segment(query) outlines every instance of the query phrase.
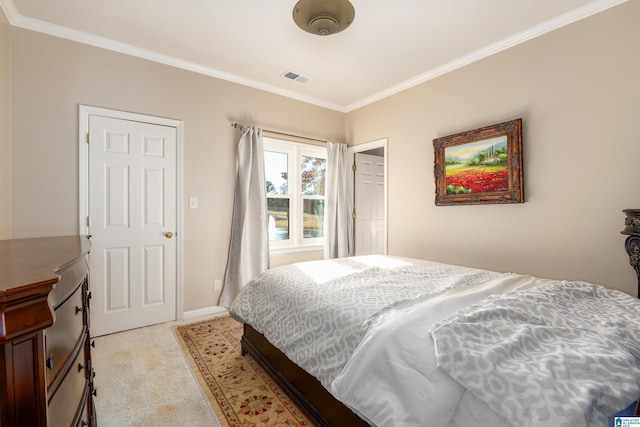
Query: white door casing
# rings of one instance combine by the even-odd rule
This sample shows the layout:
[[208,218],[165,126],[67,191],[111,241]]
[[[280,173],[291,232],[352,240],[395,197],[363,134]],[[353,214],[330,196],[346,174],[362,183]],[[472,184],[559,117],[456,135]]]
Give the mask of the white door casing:
[[91,236],[92,245],[90,257],[91,321],[92,335],[96,336],[173,320],[177,318],[178,288],[178,256],[180,245],[178,211],[178,141],[181,130],[176,126],[147,122],[160,119],[134,117],[110,117],[102,112],[86,115],[88,136],[87,199],[80,206],[85,205],[88,213],[88,232]]
[[384,197],[385,192],[384,183],[384,157],[360,153],[355,153],[355,160],[356,167],[354,180],[355,184],[355,211],[356,215],[354,227],[355,239],[355,255],[385,254],[384,246],[385,242],[384,235],[385,230]]

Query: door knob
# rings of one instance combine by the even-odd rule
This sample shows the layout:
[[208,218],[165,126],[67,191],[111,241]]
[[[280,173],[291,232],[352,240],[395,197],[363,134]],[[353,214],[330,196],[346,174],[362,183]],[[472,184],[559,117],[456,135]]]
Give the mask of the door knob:
[[171,238],[174,236],[174,233],[170,231],[168,232],[167,233],[166,231],[165,236],[170,239]]

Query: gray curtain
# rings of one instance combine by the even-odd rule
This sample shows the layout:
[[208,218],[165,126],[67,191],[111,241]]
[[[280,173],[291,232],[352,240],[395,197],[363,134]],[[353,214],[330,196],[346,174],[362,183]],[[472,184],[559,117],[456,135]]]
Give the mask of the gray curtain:
[[327,142],[327,163],[325,193],[324,258],[327,259],[350,256],[354,254],[353,233],[352,208],[351,192],[349,190],[351,163],[348,158],[346,144]]
[[242,130],[242,134],[238,146],[238,162],[230,245],[220,305],[229,307],[243,286],[248,282],[269,268],[269,247],[265,179],[265,174],[262,132],[260,128],[245,126]]

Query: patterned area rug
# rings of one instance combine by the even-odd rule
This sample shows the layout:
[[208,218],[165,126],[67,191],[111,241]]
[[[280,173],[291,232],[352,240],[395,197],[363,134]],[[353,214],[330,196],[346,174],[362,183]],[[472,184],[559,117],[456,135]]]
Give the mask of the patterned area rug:
[[242,325],[228,316],[217,318],[177,327],[176,335],[185,355],[199,383],[217,415],[221,425],[233,427],[272,426],[313,426],[306,416],[274,382],[258,363],[250,355],[242,356],[240,342],[242,334]]

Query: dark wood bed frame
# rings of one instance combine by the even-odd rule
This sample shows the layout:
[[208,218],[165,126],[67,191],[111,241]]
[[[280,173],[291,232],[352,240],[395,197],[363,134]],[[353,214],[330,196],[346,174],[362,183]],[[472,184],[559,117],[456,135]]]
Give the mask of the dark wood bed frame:
[[244,324],[244,332],[241,340],[243,356],[247,353],[252,355],[282,389],[317,426],[370,426],[342,403],[333,397],[321,384],[318,380],[296,365],[283,353],[271,344],[267,339],[248,324]]

